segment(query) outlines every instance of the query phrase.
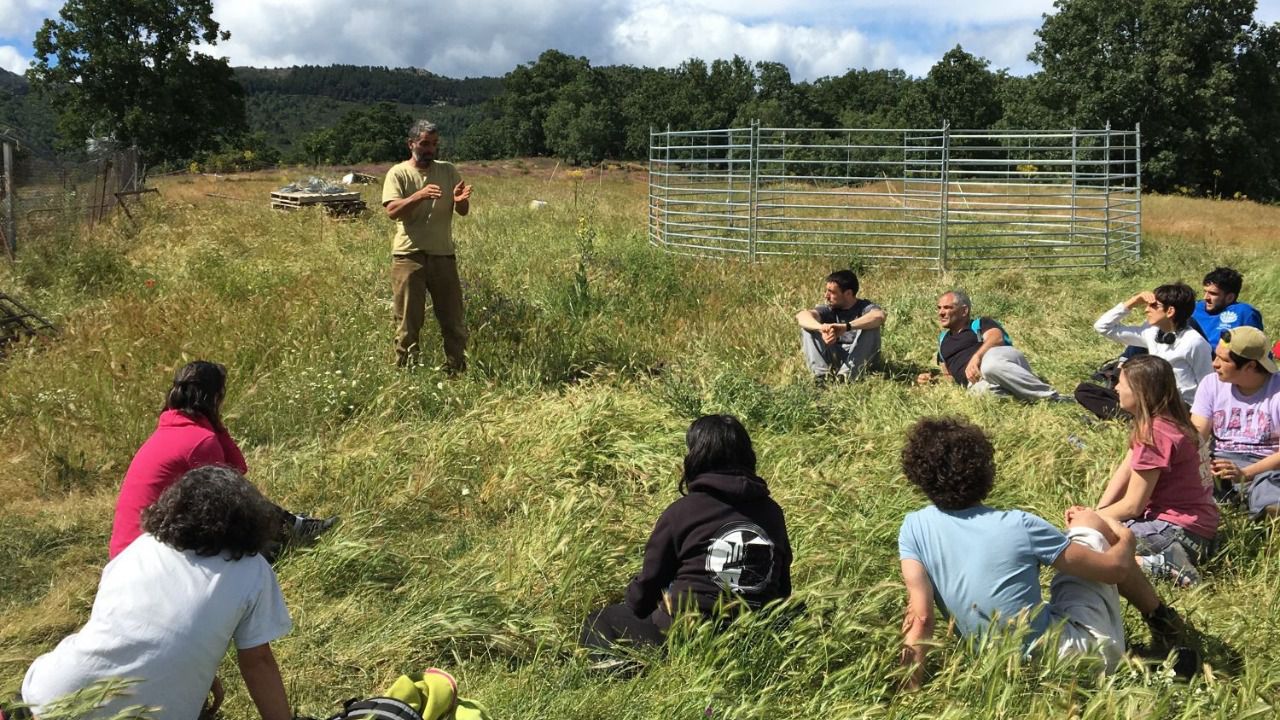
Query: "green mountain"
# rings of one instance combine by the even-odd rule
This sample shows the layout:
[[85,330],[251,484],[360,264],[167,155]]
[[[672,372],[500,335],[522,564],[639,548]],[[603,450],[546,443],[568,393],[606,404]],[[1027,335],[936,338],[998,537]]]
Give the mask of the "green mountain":
[[56,138],[56,118],[50,107],[32,92],[24,76],[0,69],[0,132],[18,139],[26,151],[49,154]]
[[439,105],[464,106],[482,103],[498,94],[502,88],[502,79],[491,77],[453,79],[415,68],[396,68],[343,65],[261,69],[248,67],[234,67],[236,77],[250,96],[267,93],[324,97],[364,104],[387,101],[410,105]]
[[452,79],[419,69],[334,65],[267,69],[246,67],[235,67],[236,78],[246,90],[246,112],[250,131],[263,133],[268,143],[289,157],[297,152],[299,139],[305,134],[332,126],[346,113],[365,108],[379,102],[392,102],[412,117],[429,119],[439,125],[445,138],[458,138],[471,123],[479,119],[483,103],[501,93],[503,79],[491,77]]
[[25,92],[27,88],[27,81],[22,75],[16,74],[0,68],[0,92],[7,91],[11,93]]
[[[414,118],[426,118],[438,123],[445,138],[456,138],[480,116],[482,104],[502,91],[502,79],[492,77],[452,79],[414,68],[395,69],[338,65],[271,69],[235,67],[235,75],[246,90],[246,113],[250,132],[262,132],[269,144],[279,149],[286,158],[291,156],[301,135],[332,126],[346,113],[389,100]],[[56,119],[51,109],[30,91],[25,77],[0,69],[0,127],[40,152],[51,149],[56,138]]]

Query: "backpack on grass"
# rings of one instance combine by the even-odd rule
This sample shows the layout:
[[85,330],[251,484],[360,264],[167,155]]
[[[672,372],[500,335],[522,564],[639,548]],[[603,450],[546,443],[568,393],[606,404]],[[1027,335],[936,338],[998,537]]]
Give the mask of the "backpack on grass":
[[373,697],[364,699],[352,698],[344,702],[342,710],[331,716],[327,720],[425,720],[420,712],[405,703],[390,697]]
[[343,703],[343,709],[326,720],[490,720],[486,709],[478,702],[458,696],[456,680],[448,673],[436,668],[431,668],[422,673],[400,676],[387,691],[386,695],[364,699],[352,698]]

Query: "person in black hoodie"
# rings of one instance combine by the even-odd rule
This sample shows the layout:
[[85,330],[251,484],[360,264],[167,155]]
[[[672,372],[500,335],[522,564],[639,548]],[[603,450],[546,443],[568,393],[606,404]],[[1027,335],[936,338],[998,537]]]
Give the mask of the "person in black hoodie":
[[790,568],[792,556],[782,509],[770,496],[766,482],[755,474],[756,459],[749,435],[737,419],[728,415],[706,415],[693,422],[686,435],[687,452],[678,489],[682,495],[661,514],[647,543],[641,571],[629,582],[624,601],[591,613],[582,627],[580,645],[595,650],[607,650],[621,641],[636,645],[660,645],[671,625],[673,614],[696,611],[706,618],[717,615],[719,606],[730,615],[745,608],[756,609],[771,601],[787,598],[791,592]]

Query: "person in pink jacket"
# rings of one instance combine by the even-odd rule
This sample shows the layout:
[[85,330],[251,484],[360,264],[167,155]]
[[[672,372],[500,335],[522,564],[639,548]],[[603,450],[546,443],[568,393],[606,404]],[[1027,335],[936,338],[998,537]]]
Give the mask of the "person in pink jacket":
[[[135,454],[126,473],[116,505],[108,558],[114,558],[142,534],[141,523],[142,512],[156,501],[164,491],[190,470],[207,465],[225,466],[244,474],[248,469],[243,455],[220,420],[220,408],[225,395],[226,369],[219,364],[198,359],[177,370],[155,430]],[[313,540],[332,526],[337,518],[313,518],[292,513],[276,506],[282,524],[278,542]]]

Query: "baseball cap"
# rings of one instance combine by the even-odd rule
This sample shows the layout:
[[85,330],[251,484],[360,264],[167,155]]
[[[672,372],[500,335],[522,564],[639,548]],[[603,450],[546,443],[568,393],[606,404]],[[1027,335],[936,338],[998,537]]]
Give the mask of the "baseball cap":
[[1220,342],[1225,345],[1229,351],[1248,360],[1255,361],[1268,372],[1274,374],[1278,371],[1275,359],[1268,346],[1268,342],[1263,332],[1251,326],[1245,326],[1227,330],[1223,330],[1220,335]]

